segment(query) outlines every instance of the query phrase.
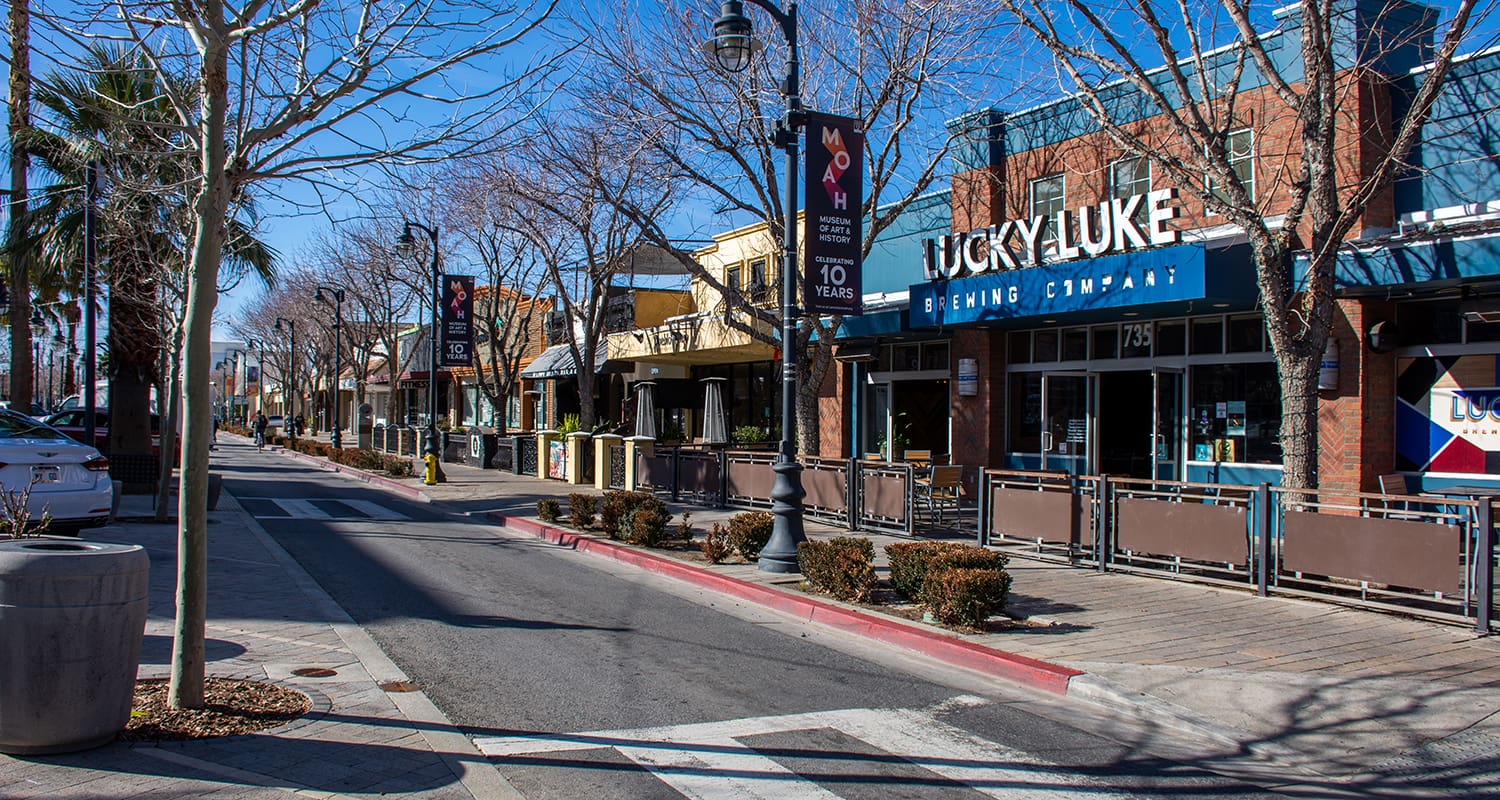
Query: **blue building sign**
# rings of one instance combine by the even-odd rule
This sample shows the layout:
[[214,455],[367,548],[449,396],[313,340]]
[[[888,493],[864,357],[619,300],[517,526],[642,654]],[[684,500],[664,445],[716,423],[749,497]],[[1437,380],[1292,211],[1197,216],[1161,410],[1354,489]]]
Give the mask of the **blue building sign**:
[[1254,298],[1253,274],[1244,258],[1234,258],[1231,263],[1217,264],[1213,274],[1208,273],[1204,244],[1192,244],[979,275],[969,278],[916,284],[910,287],[909,325],[913,328],[939,327],[1148,305],[1214,300],[1241,304]]

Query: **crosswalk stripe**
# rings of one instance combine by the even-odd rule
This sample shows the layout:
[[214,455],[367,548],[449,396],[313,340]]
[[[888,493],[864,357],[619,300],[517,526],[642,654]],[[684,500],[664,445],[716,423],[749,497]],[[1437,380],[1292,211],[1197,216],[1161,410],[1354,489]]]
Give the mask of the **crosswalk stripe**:
[[331,515],[319,508],[308,500],[285,498],[274,501],[288,512],[293,518],[332,519]]
[[737,740],[742,737],[830,728],[861,740],[904,761],[991,797],[1021,800],[1103,799],[1120,796],[1048,761],[981,738],[937,719],[931,711],[900,709],[845,709],[661,727],[502,737],[478,737],[473,742],[483,755],[496,758],[606,748],[619,752],[692,800],[751,797],[771,799],[820,800],[839,797]]
[[380,505],[371,501],[355,499],[338,499],[339,502],[361,512],[371,519],[378,520],[407,520],[407,516]]

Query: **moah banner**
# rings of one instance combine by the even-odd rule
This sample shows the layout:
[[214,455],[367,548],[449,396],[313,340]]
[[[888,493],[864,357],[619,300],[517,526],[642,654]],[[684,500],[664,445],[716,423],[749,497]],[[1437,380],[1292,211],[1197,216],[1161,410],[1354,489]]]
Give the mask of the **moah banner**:
[[804,307],[808,313],[858,315],[862,313],[862,267],[863,135],[859,120],[817,113],[808,113],[805,164],[805,222]]
[[466,367],[471,365],[473,350],[473,324],[474,276],[445,275],[442,282],[442,300],[441,333],[439,351],[439,367]]
[[943,326],[1160,303],[1217,299],[1240,299],[1252,288],[1243,269],[1220,268],[1211,273],[1206,269],[1205,248],[1200,242],[1181,246],[981,275],[969,278],[918,284],[910,286],[909,325],[914,328]]

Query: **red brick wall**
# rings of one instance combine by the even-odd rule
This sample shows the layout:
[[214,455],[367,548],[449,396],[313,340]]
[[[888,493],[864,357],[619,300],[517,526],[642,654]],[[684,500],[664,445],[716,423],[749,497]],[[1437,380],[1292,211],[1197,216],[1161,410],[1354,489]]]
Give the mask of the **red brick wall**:
[[1376,354],[1368,348],[1368,329],[1377,322],[1391,319],[1392,307],[1383,301],[1352,299],[1337,300],[1337,314],[1331,335],[1337,339],[1340,365],[1338,390],[1320,392],[1318,441],[1319,447],[1319,487],[1324,490],[1378,492],[1378,476],[1394,470],[1395,358],[1393,354]]
[[[998,466],[1003,461],[1006,363],[1003,332],[977,329],[954,330],[951,349],[950,385],[954,387],[950,400],[950,420],[952,435],[951,463],[966,465],[964,481],[973,498],[979,468]],[[961,396],[958,392],[958,362],[960,358],[972,358],[978,361],[978,393],[973,396]]]
[[848,456],[849,448],[846,431],[849,405],[847,390],[849,365],[835,360],[829,367],[819,388],[818,397],[820,444],[817,455],[826,458],[842,458]]

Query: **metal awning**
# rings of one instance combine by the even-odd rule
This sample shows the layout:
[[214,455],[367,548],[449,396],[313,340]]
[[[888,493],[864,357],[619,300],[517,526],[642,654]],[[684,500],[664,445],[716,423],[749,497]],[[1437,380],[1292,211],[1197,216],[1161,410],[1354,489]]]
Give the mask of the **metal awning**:
[[[577,363],[568,344],[560,344],[549,347],[533,360],[520,374],[520,378],[528,380],[536,380],[568,377],[576,375],[578,371]],[[602,341],[595,354],[595,374],[606,372],[607,351]]]

